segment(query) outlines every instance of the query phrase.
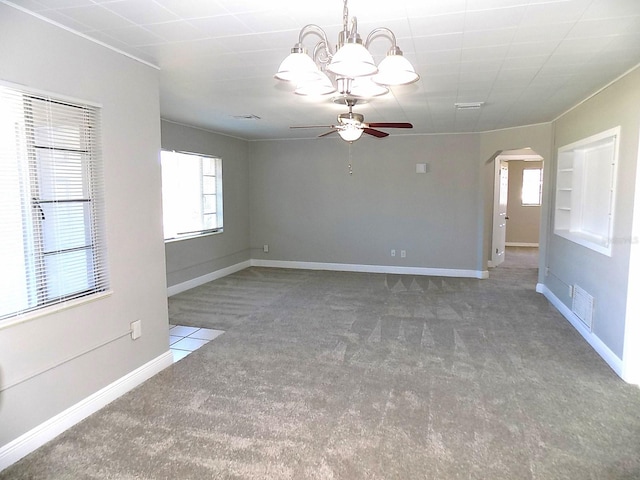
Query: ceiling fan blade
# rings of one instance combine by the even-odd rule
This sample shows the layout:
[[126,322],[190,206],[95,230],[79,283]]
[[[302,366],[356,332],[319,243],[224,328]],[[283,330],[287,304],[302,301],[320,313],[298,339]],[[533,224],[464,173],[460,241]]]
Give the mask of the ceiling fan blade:
[[413,128],[413,125],[411,123],[399,122],[382,122],[378,123],[368,123],[369,128],[370,127],[379,128]]
[[334,129],[320,135],[318,135],[318,138],[330,135],[331,134],[338,132],[338,129]]
[[306,128],[332,128],[335,126],[331,125],[306,125],[302,126],[292,126],[288,127],[291,129]]
[[363,132],[376,137],[381,138],[385,137],[389,135],[388,133],[377,130],[370,128],[366,127],[362,129],[365,131]]

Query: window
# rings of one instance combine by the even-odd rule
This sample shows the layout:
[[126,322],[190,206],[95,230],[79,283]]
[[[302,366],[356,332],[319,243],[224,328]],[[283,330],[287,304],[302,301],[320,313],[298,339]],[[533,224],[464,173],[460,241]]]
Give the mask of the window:
[[168,151],[161,151],[164,236],[165,240],[178,239],[222,231],[223,226],[222,189],[222,162],[220,158],[188,153]]
[[616,185],[616,172],[620,129],[617,127],[558,149],[558,166],[556,186],[554,233],[567,239],[601,253],[610,256],[612,252],[612,242]]
[[2,233],[0,248],[0,320],[106,290],[108,286],[105,245],[103,239],[103,210],[99,112],[98,108],[0,85],[0,229]]
[[526,168],[523,170],[522,185],[522,206],[540,206],[542,199],[542,168]]

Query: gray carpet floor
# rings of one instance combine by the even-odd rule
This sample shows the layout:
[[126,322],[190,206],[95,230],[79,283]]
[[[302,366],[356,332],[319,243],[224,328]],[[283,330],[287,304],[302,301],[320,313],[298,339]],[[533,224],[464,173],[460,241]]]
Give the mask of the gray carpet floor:
[[223,330],[227,332],[119,399],[0,474],[1,479],[488,479],[640,479],[640,389],[623,383],[535,288],[537,263],[524,249],[509,249],[506,263],[493,271],[487,280],[250,268],[170,298],[170,322]]

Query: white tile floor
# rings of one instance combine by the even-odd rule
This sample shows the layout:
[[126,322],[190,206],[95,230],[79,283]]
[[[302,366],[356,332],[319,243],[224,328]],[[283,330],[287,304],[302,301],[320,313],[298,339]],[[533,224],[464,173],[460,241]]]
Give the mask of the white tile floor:
[[169,339],[170,349],[173,355],[174,363],[182,359],[205,344],[221,335],[225,331],[203,328],[191,327],[185,326],[169,325]]

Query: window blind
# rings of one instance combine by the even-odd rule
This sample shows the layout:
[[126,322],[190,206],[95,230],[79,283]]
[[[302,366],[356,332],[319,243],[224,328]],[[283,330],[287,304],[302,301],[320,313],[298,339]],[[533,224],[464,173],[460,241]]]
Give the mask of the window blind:
[[54,98],[17,88],[0,85],[0,228],[3,232],[0,241],[0,260],[3,267],[0,273],[0,319],[19,315],[44,307],[103,291],[109,287],[104,236],[102,160],[100,150],[100,110],[96,107]]

